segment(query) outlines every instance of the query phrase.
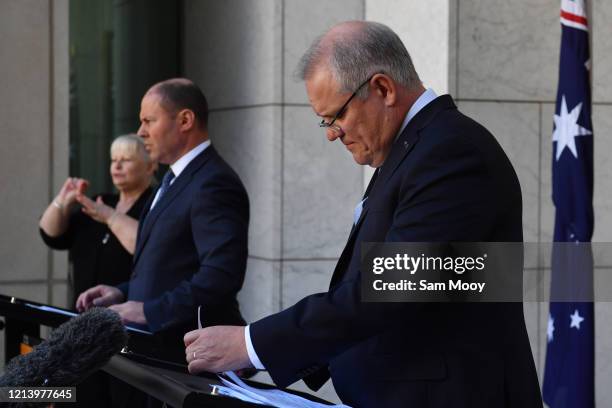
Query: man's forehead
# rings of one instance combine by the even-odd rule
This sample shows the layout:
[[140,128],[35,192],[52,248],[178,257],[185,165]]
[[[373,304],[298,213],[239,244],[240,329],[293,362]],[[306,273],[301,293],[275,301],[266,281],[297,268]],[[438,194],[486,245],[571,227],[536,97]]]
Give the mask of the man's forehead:
[[307,95],[314,110],[319,116],[325,116],[329,114],[328,110],[331,110],[335,105],[340,96],[339,91],[339,85],[331,71],[328,69],[321,68],[312,73],[305,82]]
[[141,114],[152,115],[157,111],[160,106],[160,98],[157,94],[146,93],[141,102]]

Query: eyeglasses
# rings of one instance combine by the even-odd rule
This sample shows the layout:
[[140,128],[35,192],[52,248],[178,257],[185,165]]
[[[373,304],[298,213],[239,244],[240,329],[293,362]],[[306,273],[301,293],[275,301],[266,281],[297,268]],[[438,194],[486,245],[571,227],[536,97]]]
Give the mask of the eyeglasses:
[[346,109],[349,103],[366,84],[369,83],[375,74],[373,74],[359,86],[342,106],[334,116],[330,122],[326,122],[323,118],[319,123],[319,127],[329,129],[336,132],[341,132],[341,128],[337,125],[334,124],[336,120],[340,118]]

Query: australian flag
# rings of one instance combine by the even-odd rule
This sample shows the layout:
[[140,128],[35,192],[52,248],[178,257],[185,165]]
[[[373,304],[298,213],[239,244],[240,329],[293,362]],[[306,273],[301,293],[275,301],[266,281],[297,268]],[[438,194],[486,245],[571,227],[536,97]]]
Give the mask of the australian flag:
[[[544,400],[550,408],[591,408],[595,407],[594,382],[594,309],[592,301],[593,285],[593,263],[589,243],[592,237],[594,220],[592,201],[593,191],[593,141],[591,113],[589,38],[585,0],[561,0],[561,39],[559,81],[554,119],[552,167],[553,201],[556,208],[554,238],[555,244],[553,249],[551,295],[547,333],[547,351],[543,390]],[[568,296],[568,291],[575,291],[574,296]]]

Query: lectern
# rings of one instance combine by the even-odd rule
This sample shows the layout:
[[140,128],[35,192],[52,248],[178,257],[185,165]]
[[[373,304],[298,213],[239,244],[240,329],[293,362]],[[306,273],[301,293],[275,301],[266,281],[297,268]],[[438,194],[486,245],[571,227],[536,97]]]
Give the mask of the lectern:
[[[263,406],[218,394],[217,387],[223,386],[216,375],[208,373],[196,376],[188,373],[186,364],[178,363],[166,357],[164,350],[159,347],[155,335],[128,327],[129,338],[127,347],[120,353],[114,356],[102,370],[174,408],[203,407],[237,408],[256,407]],[[24,336],[40,337],[40,325],[56,327],[68,320],[74,312],[35,302],[8,296],[0,295],[0,316],[5,316],[5,334],[6,362],[20,353],[20,346]],[[325,401],[306,393],[288,390],[289,392],[320,403],[333,405]],[[270,385],[244,380],[248,385],[265,389],[275,388]]]

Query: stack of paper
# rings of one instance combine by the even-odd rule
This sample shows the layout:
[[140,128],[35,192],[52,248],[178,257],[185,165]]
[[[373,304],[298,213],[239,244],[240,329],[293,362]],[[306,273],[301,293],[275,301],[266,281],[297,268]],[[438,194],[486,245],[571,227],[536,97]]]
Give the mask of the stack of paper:
[[345,405],[329,405],[315,402],[281,390],[275,389],[260,389],[252,387],[243,382],[234,372],[226,372],[223,374],[231,380],[218,376],[225,386],[214,386],[219,394],[236,398],[248,402],[282,408],[328,408],[332,407],[341,408],[351,408]]

